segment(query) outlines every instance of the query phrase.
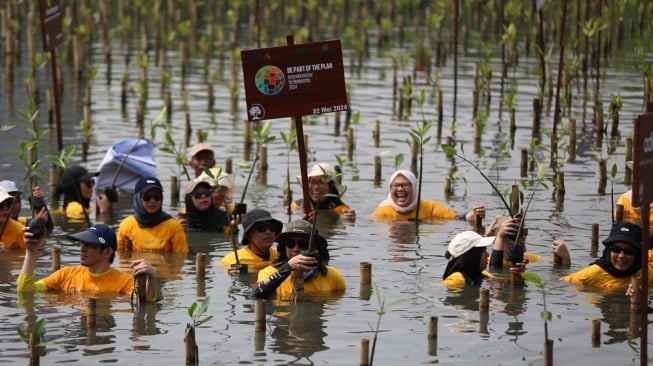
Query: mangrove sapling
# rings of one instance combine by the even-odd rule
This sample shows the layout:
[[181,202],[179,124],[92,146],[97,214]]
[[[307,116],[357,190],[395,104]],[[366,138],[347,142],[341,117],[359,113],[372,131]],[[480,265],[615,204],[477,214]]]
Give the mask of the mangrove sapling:
[[175,174],[177,177],[181,171],[182,172],[190,182],[191,179],[190,175],[186,167],[187,163],[186,155],[183,151],[183,144],[176,145],[175,141],[170,132],[171,128],[167,125],[165,125],[165,142],[164,146],[160,147],[159,150],[174,156],[175,160],[179,170]]
[[288,215],[288,222],[290,222],[292,218],[292,191],[290,185],[290,156],[292,151],[297,150],[296,143],[296,129],[292,128],[289,134],[287,135],[282,131],[280,131],[280,135],[286,149],[286,175],[284,196],[285,198],[285,204]]
[[[369,362],[369,366],[373,366],[373,362],[374,358],[376,345],[378,337],[378,333],[380,332],[380,326],[381,320],[386,311],[385,298],[381,296],[379,289],[376,283],[374,285],[374,290],[377,302],[379,306],[378,310],[376,311],[377,317],[376,325],[374,326],[368,321],[368,325],[373,334],[372,348],[370,354]],[[394,301],[387,305],[389,307],[395,306],[408,300],[403,298]]]
[[[548,322],[552,320],[552,313],[548,310],[546,300],[546,294],[551,292],[557,289],[565,287],[564,285],[553,287],[547,288],[547,283],[543,281],[540,276],[536,273],[526,271],[520,273],[523,279],[534,284],[538,290],[542,295],[542,303],[543,309],[540,313],[540,316],[543,321],[544,325],[545,347],[549,349],[549,342],[554,342],[549,338],[548,331]],[[545,357],[551,357],[553,351],[545,348]],[[545,364],[551,365],[552,363],[550,359],[549,362],[545,362]]]
[[187,323],[184,340],[186,345],[186,362],[194,364],[199,361],[198,349],[195,340],[195,328],[205,323],[214,317],[211,315],[205,315],[207,309],[210,301],[210,297],[206,296],[199,306],[195,301],[188,309],[188,314],[191,318],[191,322]]
[[29,347],[30,351],[29,353],[30,357],[30,365],[39,365],[40,354],[40,350],[44,349],[47,345],[47,343],[41,341],[45,333],[45,319],[39,319],[34,325],[29,335],[24,332],[21,328],[17,327],[15,328],[21,340],[26,343]]
[[428,134],[429,130],[434,126],[432,122],[425,123],[421,125],[418,121],[415,128],[411,128],[410,132],[410,136],[418,143],[419,163],[419,171],[417,197],[417,204],[415,216],[415,222],[418,223],[419,221],[419,215],[421,195],[422,179],[424,148],[425,144],[432,138]]

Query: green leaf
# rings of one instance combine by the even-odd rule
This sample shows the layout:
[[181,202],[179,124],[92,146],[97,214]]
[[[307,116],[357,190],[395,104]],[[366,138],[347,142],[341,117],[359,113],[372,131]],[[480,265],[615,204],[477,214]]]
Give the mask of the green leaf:
[[194,316],[195,310],[197,307],[198,306],[196,302],[194,302],[188,309],[188,313],[191,318]]
[[540,315],[541,315],[541,319],[545,321],[551,321],[552,319],[552,313],[549,311],[546,310],[542,311]]
[[207,296],[202,302],[197,313],[197,315],[198,317],[203,315],[206,311],[210,302],[210,297]]
[[525,271],[526,272],[521,272],[521,276],[527,281],[531,282],[535,284],[541,284],[542,282],[541,278],[537,273]]
[[25,343],[29,344],[29,338],[24,332],[21,328],[17,327],[15,328],[19,336]]
[[441,147],[444,152],[448,155],[456,155],[456,151],[455,148],[447,144],[441,144]]
[[45,326],[45,319],[43,318],[37,321],[32,331],[32,333],[33,337],[38,339],[39,338],[43,335]]

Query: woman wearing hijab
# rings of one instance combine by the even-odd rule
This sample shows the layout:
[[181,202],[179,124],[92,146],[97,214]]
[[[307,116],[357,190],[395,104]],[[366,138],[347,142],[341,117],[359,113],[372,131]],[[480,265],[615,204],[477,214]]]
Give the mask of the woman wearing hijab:
[[313,294],[346,291],[346,285],[343,275],[335,268],[328,265],[330,257],[327,247],[327,241],[316,232],[313,236],[313,246],[318,252],[316,257],[305,255],[301,252],[308,249],[313,227],[311,223],[300,219],[288,224],[285,232],[281,233],[275,240],[278,244],[277,248],[279,256],[271,265],[258,272],[258,281],[251,293],[252,298],[266,298],[274,295],[276,299],[290,300],[294,292],[293,280],[290,275],[294,271],[302,271],[304,279],[304,294]]
[[[71,166],[65,170],[58,184],[57,184],[55,193],[58,197],[64,195],[63,209],[67,218],[75,220],[84,220],[92,211],[94,206],[91,203],[94,183],[93,179],[100,173],[89,173],[84,167],[78,166]],[[99,194],[95,202],[101,213],[109,212],[112,208],[112,204],[105,194]]]
[[188,247],[183,227],[170,215],[162,210],[163,188],[158,178],[154,177],[142,177],[136,184],[133,200],[134,214],[124,219],[119,226],[118,237],[118,250],[151,251],[158,251],[184,253],[188,252]]
[[483,279],[492,276],[488,273],[484,272],[487,266],[489,256],[486,248],[494,243],[495,237],[484,237],[473,231],[465,231],[456,235],[449,244],[445,256],[448,260],[443,276],[443,280],[440,284],[450,287],[461,287],[467,285],[477,286],[481,284]]
[[179,221],[186,231],[221,233],[219,232],[229,232],[229,223],[226,211],[222,210],[214,205],[212,201],[212,197],[215,191],[215,186],[212,179],[207,175],[199,175],[201,176],[191,181],[186,188],[188,192],[184,195],[185,207],[182,217]]
[[[391,177],[389,181],[389,192],[387,198],[379,204],[373,213],[374,217],[381,220],[393,221],[398,220],[407,220],[415,218],[418,203],[417,190],[417,180],[414,174],[407,170],[398,170]],[[475,205],[472,210],[466,214],[461,215],[445,206],[437,202],[428,200],[421,200],[419,203],[419,219],[429,220],[430,219],[456,219],[465,220],[472,226],[475,222],[477,214],[481,219],[485,217],[485,209],[483,205]]]
[[[633,276],[638,276],[641,268],[641,253],[642,231],[638,225],[626,222],[612,224],[609,236],[603,242],[605,247],[601,257],[586,268],[561,278],[561,280],[576,284],[612,289],[624,289],[628,287]],[[556,239],[553,244],[553,251],[562,256],[563,263],[570,263],[569,253],[564,242]],[[653,269],[649,264],[649,284],[653,283]]]

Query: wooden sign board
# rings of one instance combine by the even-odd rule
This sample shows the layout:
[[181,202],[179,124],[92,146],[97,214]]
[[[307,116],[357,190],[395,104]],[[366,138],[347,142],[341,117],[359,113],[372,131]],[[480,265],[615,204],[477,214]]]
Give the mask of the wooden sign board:
[[241,51],[248,120],[251,121],[308,115],[313,115],[347,110],[348,106],[345,83],[340,39],[326,41]]
[[653,113],[640,115],[635,119],[634,136],[633,169],[632,203],[634,207],[638,207],[653,202]]
[[58,0],[39,0],[40,8],[41,32],[42,36],[43,48],[44,51],[50,51],[54,49],[63,41],[62,18],[62,9]]

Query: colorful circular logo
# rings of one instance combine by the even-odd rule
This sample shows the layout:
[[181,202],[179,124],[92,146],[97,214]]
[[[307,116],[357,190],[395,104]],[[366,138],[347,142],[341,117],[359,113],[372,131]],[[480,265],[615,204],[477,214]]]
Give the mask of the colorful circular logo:
[[262,93],[266,95],[275,95],[281,92],[285,84],[285,76],[282,71],[277,66],[267,65],[260,68],[257,72],[255,78],[255,83],[258,90]]

